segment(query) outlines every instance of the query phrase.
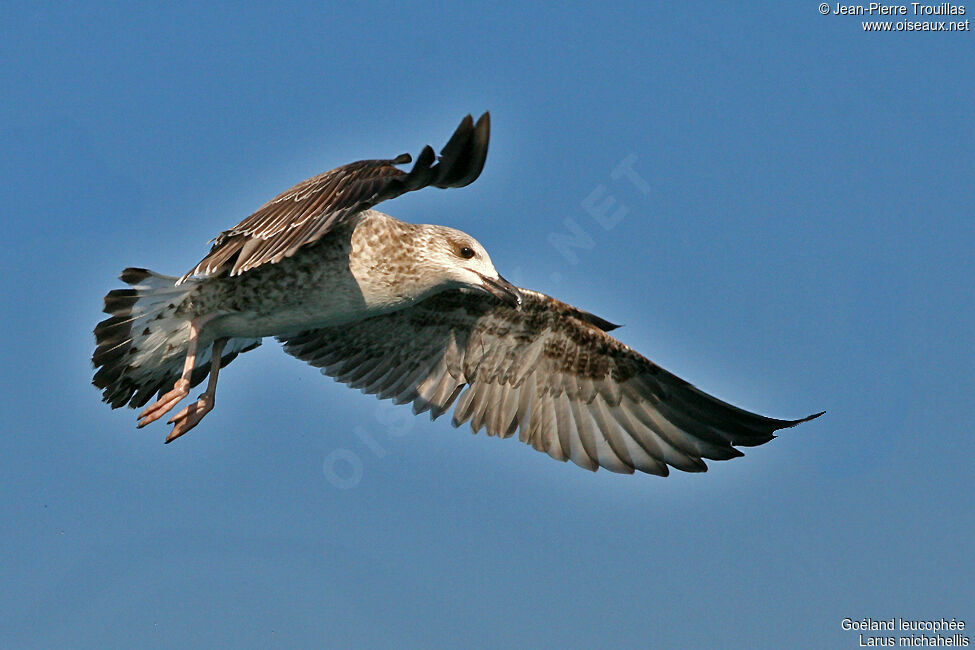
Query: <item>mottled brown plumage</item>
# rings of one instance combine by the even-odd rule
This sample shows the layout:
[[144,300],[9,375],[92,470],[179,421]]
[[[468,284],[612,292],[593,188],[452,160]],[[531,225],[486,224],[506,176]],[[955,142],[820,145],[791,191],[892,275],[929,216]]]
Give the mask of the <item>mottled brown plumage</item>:
[[368,319],[352,327],[332,327],[281,337],[285,350],[345,384],[399,403],[412,402],[416,413],[427,411],[436,419],[454,405],[453,425],[469,421],[472,431],[507,438],[519,430],[521,440],[559,460],[569,460],[592,471],[602,466],[616,472],[668,475],[668,465],[687,471],[706,471],[703,459],[724,460],[742,455],[736,446],[757,446],[772,439],[774,431],[812,419],[778,420],[750,413],[711,397],[653,363],[605,333],[614,326],[604,320],[539,293],[522,289],[523,301],[520,310],[479,293],[460,291],[441,293],[411,308]]
[[278,336],[288,352],[347,384],[439,416],[453,406],[455,426],[468,421],[473,430],[507,438],[519,431],[521,440],[559,460],[571,460],[584,468],[666,475],[670,466],[687,471],[705,471],[705,459],[722,460],[742,455],[738,448],[770,441],[774,431],[808,420],[776,420],[745,411],[703,393],[606,334],[616,325],[537,292],[517,289],[499,275],[485,249],[468,234],[443,226],[406,223],[370,209],[379,202],[422,187],[460,187],[476,180],[485,162],[490,121],[486,113],[476,123],[467,115],[437,158],[430,147],[424,148],[410,172],[396,168],[411,157],[353,162],[297,184],[218,237],[208,255],[181,279],[141,269],[126,269],[121,277],[131,288],[112,291],[105,298],[106,319],[95,328],[94,383],[112,406],[144,406],[154,394],[159,399],[140,414],[140,428],[167,413],[198,383],[210,376],[205,394],[170,420],[174,426],[167,443],[191,429],[213,408],[218,374],[237,354],[256,347],[265,336]]
[[474,181],[479,175],[486,159],[490,127],[489,113],[485,113],[474,123],[470,115],[465,117],[438,157],[429,146],[424,147],[412,169],[408,173],[394,166],[412,162],[408,153],[389,160],[363,160],[334,169],[306,180],[273,198],[251,215],[217,237],[209,254],[191,271],[181,278],[181,282],[191,276],[218,274],[230,266],[230,275],[234,276],[267,263],[274,263],[291,256],[301,247],[315,242],[338,224],[379,203],[404,193],[432,186],[441,188],[462,187]]

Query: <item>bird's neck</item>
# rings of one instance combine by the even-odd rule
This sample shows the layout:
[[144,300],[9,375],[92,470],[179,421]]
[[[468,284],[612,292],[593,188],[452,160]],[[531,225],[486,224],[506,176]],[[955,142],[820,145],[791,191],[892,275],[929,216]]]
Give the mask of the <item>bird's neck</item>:
[[378,313],[393,311],[410,306],[449,287],[437,281],[425,261],[425,245],[429,237],[422,226],[407,223],[375,211],[366,211],[356,223],[352,236],[349,266],[359,285],[367,308]]

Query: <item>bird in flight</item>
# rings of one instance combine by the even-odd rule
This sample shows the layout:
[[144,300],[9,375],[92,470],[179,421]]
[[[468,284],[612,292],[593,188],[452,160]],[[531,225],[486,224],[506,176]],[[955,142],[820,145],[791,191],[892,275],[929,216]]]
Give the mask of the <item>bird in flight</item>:
[[688,472],[707,471],[705,460],[724,460],[743,455],[739,449],[771,441],[774,432],[822,415],[787,421],[769,418],[732,406],[695,388],[608,335],[614,324],[543,294],[514,286],[498,274],[486,250],[472,236],[446,226],[409,224],[372,209],[378,203],[424,187],[466,187],[480,175],[486,159],[491,121],[487,112],[475,122],[468,114],[438,155],[427,145],[408,172],[398,167],[413,162],[410,155],[347,164],[304,181],[277,196],[235,226],[217,236],[209,253],[183,277],[166,276],[141,268],[126,268],[119,278],[131,287],[108,292],[103,311],[111,316],[95,326],[94,382],[112,408],[149,406],[138,415],[140,428],[168,414],[195,386],[210,377],[203,395],[170,418],[169,443],[195,427],[214,406],[218,374],[239,354],[257,347],[264,337],[275,336],[289,353],[348,385],[438,417],[453,406],[453,424],[501,437],[514,436],[556,459],[591,469],[668,475],[670,466]]

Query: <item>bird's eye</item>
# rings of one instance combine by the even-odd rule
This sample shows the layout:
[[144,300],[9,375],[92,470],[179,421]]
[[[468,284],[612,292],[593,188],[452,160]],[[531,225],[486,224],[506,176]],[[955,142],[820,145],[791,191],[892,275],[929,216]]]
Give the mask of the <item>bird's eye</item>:
[[473,250],[469,247],[464,247],[460,248],[459,253],[460,256],[465,259],[471,259],[475,254]]

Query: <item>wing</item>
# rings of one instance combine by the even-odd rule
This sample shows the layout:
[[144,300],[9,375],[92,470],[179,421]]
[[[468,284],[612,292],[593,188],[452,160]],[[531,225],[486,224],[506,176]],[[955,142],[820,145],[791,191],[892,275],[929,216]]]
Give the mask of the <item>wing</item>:
[[467,186],[480,175],[487,155],[490,127],[489,113],[484,113],[475,124],[470,114],[464,118],[437,158],[431,146],[424,147],[409,173],[394,166],[411,162],[409,153],[390,160],[364,160],[345,165],[306,180],[277,196],[234,227],[221,233],[208,254],[197,266],[181,278],[180,283],[192,276],[216,275],[228,269],[233,276],[266,263],[275,263],[294,254],[300,247],[314,242],[348,218],[385,200],[429,186],[442,188]]
[[645,358],[605,333],[610,323],[537,292],[524,290],[522,310],[516,310],[487,295],[457,291],[441,294],[408,309],[366,320],[351,327],[323,328],[283,339],[285,351],[315,366],[343,383],[400,403],[412,402],[416,413],[429,410],[435,419],[454,404],[453,425],[468,422],[475,433],[484,428],[489,435],[508,437],[520,430],[519,439],[561,461],[569,459],[586,469],[631,473],[635,470],[666,476],[670,466],[686,471],[707,471],[704,459],[723,460],[743,455],[735,446],[757,446],[772,439],[774,431],[808,420],[778,420],[750,413],[709,396]]

